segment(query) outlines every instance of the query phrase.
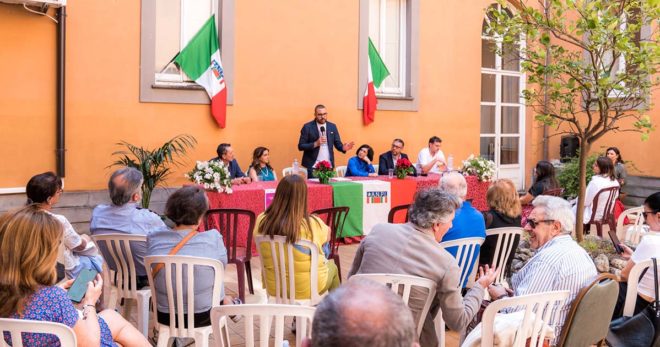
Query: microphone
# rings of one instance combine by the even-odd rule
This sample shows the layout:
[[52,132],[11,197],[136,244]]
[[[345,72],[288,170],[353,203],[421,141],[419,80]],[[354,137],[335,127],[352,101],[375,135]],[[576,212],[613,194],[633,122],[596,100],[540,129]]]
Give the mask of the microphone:
[[325,136],[325,126],[320,126],[321,136]]

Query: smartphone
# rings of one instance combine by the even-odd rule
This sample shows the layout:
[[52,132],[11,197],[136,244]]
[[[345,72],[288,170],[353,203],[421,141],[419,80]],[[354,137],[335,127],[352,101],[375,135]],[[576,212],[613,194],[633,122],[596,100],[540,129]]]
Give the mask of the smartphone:
[[618,238],[616,234],[616,230],[609,230],[608,233],[613,244],[615,250],[618,254],[622,254],[623,253],[623,249],[620,246],[621,243]]
[[95,269],[83,269],[79,274],[72,285],[69,289],[67,294],[70,299],[71,300],[76,303],[80,303],[86,292],[88,287],[88,283],[94,279],[98,273]]

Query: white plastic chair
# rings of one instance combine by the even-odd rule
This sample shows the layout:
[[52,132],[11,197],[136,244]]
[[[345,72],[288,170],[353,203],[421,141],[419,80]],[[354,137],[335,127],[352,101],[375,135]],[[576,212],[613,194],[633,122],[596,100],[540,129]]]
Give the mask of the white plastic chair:
[[[194,267],[211,267],[215,273],[211,306],[219,306],[221,300],[220,296],[224,278],[224,269],[222,263],[214,259],[188,256],[168,255],[145,257],[145,264],[152,293],[154,318],[157,316],[158,302],[152,271],[152,265],[164,263],[159,275],[164,273],[167,293],[167,301],[169,308],[169,325],[161,324],[156,320],[158,328],[158,341],[157,346],[162,347],[166,346],[170,337],[187,337],[195,339],[195,346],[207,347],[209,343],[209,337],[212,332],[212,325],[194,328],[194,312],[195,304]],[[185,267],[187,273],[186,284],[186,304],[184,304],[183,292],[183,271]],[[171,273],[174,265],[175,274]],[[186,319],[184,314],[189,312]]]
[[508,288],[505,277],[507,271],[503,268],[506,264],[512,252],[516,252],[513,248],[515,237],[517,236],[521,237],[524,229],[519,227],[505,227],[501,228],[495,228],[486,230],[486,236],[497,236],[497,241],[493,257],[493,262],[491,265],[492,268],[502,267],[502,268],[498,276],[495,280],[495,283],[499,283],[503,284]]
[[[117,269],[104,272],[104,283],[110,284],[111,292],[109,304],[109,309],[115,309],[118,300],[123,299],[133,299],[137,301],[137,328],[141,331],[144,336],[148,336],[149,316],[149,300],[151,297],[151,291],[149,288],[138,290],[136,288],[136,268],[130,245],[131,242],[146,242],[146,236],[142,235],[120,234],[104,234],[91,236],[98,248],[106,258],[111,257]],[[128,318],[128,305],[124,305],[123,316]],[[111,276],[110,271],[115,271],[117,276]],[[111,278],[116,278],[116,283],[111,282]]]
[[[617,237],[620,239],[635,245],[639,243],[642,235],[645,232],[644,227],[643,206],[632,208],[623,211],[617,220],[616,231]],[[626,217],[635,221],[632,225],[624,225],[624,221]]]
[[0,318],[0,347],[4,347],[9,346],[3,337],[2,338],[3,332],[8,332],[11,338],[12,344],[13,347],[23,347],[22,333],[29,333],[50,334],[54,335],[59,339],[61,346],[77,346],[77,339],[73,330],[69,327],[60,323],[20,319]]
[[337,177],[345,177],[346,169],[347,171],[347,166],[338,166],[335,168],[336,174],[337,172]]
[[544,325],[553,326],[559,313],[558,305],[569,297],[570,292],[566,290],[564,291],[552,291],[501,299],[490,303],[483,313],[481,325],[481,346],[494,346],[494,323],[496,314],[501,310],[505,308],[518,308],[518,310],[524,310],[524,317],[521,325],[518,327],[514,342],[511,347],[525,347],[528,338],[530,338],[529,347],[541,347],[545,338],[545,332]]
[[243,316],[245,344],[246,347],[255,347],[255,316],[259,318],[258,326],[259,332],[259,341],[258,345],[261,347],[268,347],[271,335],[270,331],[273,319],[275,320],[274,335],[274,342],[271,346],[283,346],[285,323],[285,317],[295,317],[296,329],[296,346],[301,346],[303,337],[311,338],[312,321],[315,311],[314,307],[294,305],[264,304],[252,304],[248,305],[231,305],[214,307],[211,312],[214,340],[217,347],[231,346],[229,332],[227,325],[227,317],[232,315]]
[[439,244],[445,248],[458,247],[456,254],[456,258],[461,274],[459,283],[459,287],[461,287],[470,274],[469,270],[472,265],[476,265],[478,258],[477,246],[480,246],[484,241],[484,237],[471,237],[442,242]]
[[635,264],[631,270],[628,276],[628,280],[626,296],[623,313],[623,316],[632,317],[634,313],[634,311],[637,295],[637,291],[639,282],[639,278],[644,269],[650,268],[646,271],[652,274],[653,268],[652,269],[653,264],[651,259],[649,259]]
[[390,287],[393,293],[400,294],[405,304],[408,305],[409,300],[412,288],[414,286],[428,289],[428,296],[418,318],[416,330],[419,337],[421,334],[424,322],[436,293],[436,283],[428,279],[420,277],[400,274],[389,274],[380,273],[376,274],[357,274],[352,276],[351,279],[356,278],[366,278],[383,284]]
[[379,165],[377,164],[372,165],[374,168],[376,174],[380,173],[379,172]]
[[[290,175],[293,174],[293,167],[287,167],[282,170],[282,177],[285,177]],[[303,167],[299,167],[298,174],[303,176],[306,177],[307,175],[307,169]]]
[[319,303],[323,296],[318,294],[318,263],[319,255],[317,246],[312,242],[305,240],[300,240],[295,244],[310,250],[311,263],[309,276],[310,280],[310,289],[311,297],[308,299],[296,299],[295,275],[291,276],[290,274],[295,274],[294,248],[291,244],[287,243],[285,236],[274,236],[272,240],[269,236],[259,235],[255,237],[256,246],[259,253],[262,276],[264,279],[264,283],[267,287],[264,253],[261,245],[264,244],[270,249],[270,256],[268,260],[273,265],[275,282],[275,295],[271,297],[267,289],[266,291],[270,301],[274,300],[276,304],[299,304],[313,306]]

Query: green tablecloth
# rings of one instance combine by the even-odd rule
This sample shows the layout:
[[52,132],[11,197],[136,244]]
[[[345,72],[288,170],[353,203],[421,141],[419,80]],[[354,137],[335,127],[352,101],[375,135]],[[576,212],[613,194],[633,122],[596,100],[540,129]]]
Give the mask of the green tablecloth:
[[363,208],[362,193],[363,191],[362,184],[351,182],[333,182],[329,183],[333,186],[333,192],[334,206],[348,206],[350,209],[345,222],[343,230],[343,235],[336,235],[339,237],[350,237],[363,235]]

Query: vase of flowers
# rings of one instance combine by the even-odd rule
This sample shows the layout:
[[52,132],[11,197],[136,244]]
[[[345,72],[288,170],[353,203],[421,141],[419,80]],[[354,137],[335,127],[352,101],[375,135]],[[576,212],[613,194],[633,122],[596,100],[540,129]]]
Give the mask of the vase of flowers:
[[321,161],[314,165],[313,170],[313,176],[318,178],[320,183],[324,184],[328,184],[330,179],[335,176],[335,172],[332,167],[331,163],[327,161]]
[[228,194],[232,194],[232,185],[228,166],[221,161],[212,160],[210,161],[197,161],[195,167],[189,172],[184,175],[192,182],[201,185],[208,190],[214,190],[218,192],[224,192]]
[[476,176],[480,182],[484,182],[491,181],[494,177],[496,169],[496,165],[493,161],[486,159],[480,156],[475,157],[472,153],[467,159],[462,162],[463,166],[461,170],[465,175],[469,175]]
[[395,168],[395,174],[398,179],[403,179],[408,175],[413,173],[412,163],[406,158],[399,158],[396,163]]

